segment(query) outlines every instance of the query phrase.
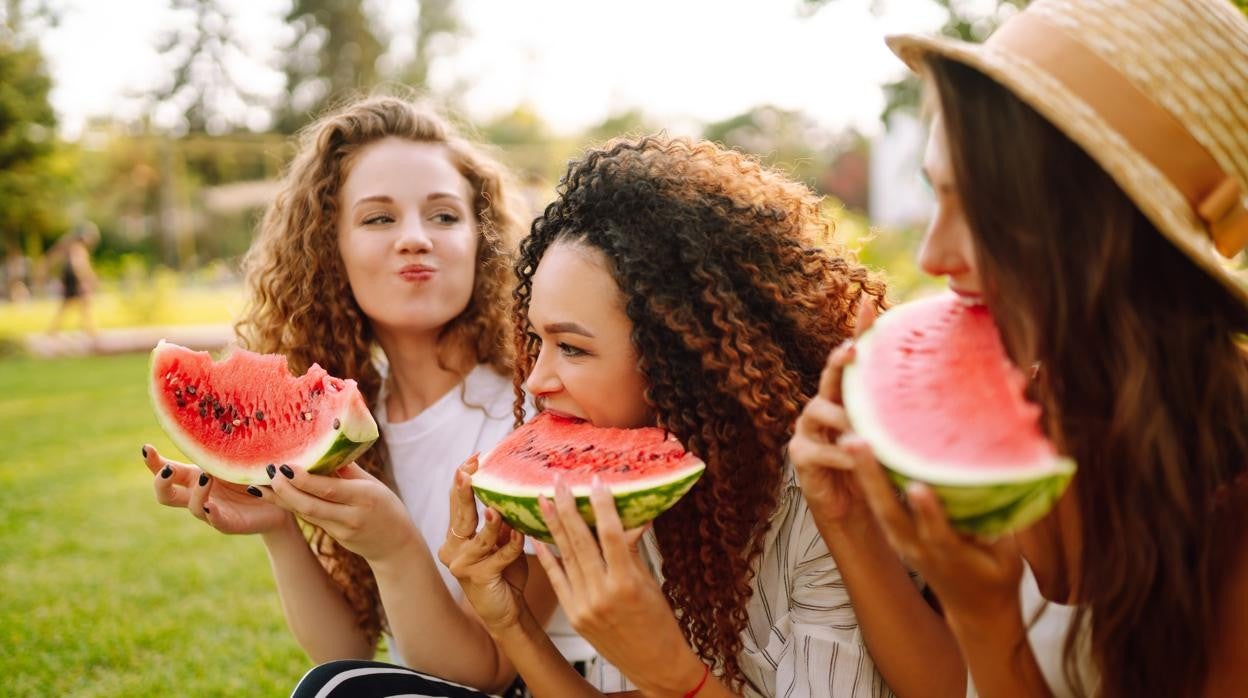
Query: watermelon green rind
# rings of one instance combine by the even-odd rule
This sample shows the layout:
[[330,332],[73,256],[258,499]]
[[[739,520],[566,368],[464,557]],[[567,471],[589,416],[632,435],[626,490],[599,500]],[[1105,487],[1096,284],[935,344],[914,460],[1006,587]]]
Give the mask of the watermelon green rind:
[[[624,528],[635,528],[654,519],[673,505],[692,488],[705,470],[705,465],[700,460],[683,468],[667,472],[660,476],[613,485],[611,491]],[[555,487],[526,487],[504,482],[487,472],[476,472],[472,478],[472,486],[478,498],[486,505],[496,510],[509,525],[525,534],[547,542],[553,542],[540,511],[538,500],[539,494],[553,499]],[[589,499],[590,487],[582,485],[571,487],[572,493],[583,518],[593,526],[595,519]],[[488,456],[481,458],[483,465]]]
[[[877,407],[867,386],[867,372],[856,362],[845,367],[842,381],[844,406],[853,428],[869,445],[896,485],[903,488],[914,480],[931,486],[956,529],[991,537],[1026,526],[1043,516],[1064,491],[1076,469],[1074,460],[1059,455],[1031,464],[1006,463],[968,468],[956,463],[941,463],[920,455],[898,443],[875,417],[886,405]],[[874,331],[895,322],[906,322],[905,314],[924,311],[925,300],[899,305],[880,317],[873,328],[858,339],[856,354],[867,357],[875,348],[873,343],[878,334]],[[941,302],[938,296],[930,302]]]
[[[377,425],[362,403],[345,408],[340,418],[341,428],[327,433],[319,439],[312,441],[299,453],[286,458],[285,462],[302,467],[313,473],[329,473],[350,462],[369,449],[379,436]],[[265,468],[267,463],[235,464],[222,459],[205,449],[170,416],[162,409],[155,381],[150,379],[163,351],[183,349],[161,339],[148,357],[149,394],[158,423],[174,443],[190,461],[212,476],[226,481],[243,485],[267,485],[270,481]]]

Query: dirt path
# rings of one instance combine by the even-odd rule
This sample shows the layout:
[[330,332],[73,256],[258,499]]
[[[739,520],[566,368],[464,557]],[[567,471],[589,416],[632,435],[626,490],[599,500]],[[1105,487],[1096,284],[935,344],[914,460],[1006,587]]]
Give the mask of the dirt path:
[[147,352],[161,339],[199,350],[218,350],[230,343],[234,337],[231,325],[196,325],[192,326],[171,326],[124,328],[99,330],[94,340],[80,332],[64,333],[51,337],[45,334],[28,335],[23,341],[28,355],[40,358]]

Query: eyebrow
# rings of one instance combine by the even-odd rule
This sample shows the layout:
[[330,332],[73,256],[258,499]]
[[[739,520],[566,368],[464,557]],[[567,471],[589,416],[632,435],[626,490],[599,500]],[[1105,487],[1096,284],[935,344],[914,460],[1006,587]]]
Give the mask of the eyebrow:
[[545,325],[544,329],[547,334],[556,334],[567,333],[578,334],[589,338],[593,338],[594,334],[582,326],[574,322],[560,322]]
[[[381,194],[363,197],[357,200],[353,206],[358,206],[365,203],[375,202],[384,203],[394,203],[394,199],[388,195]],[[445,192],[435,192],[430,194],[426,198],[427,201],[432,201],[440,199],[452,199],[459,202],[463,202],[463,198],[455,193]]]

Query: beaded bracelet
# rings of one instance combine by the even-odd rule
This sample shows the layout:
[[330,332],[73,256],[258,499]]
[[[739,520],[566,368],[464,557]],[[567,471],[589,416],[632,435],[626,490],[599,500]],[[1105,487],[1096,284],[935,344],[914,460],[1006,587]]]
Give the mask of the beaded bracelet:
[[696,686],[691,690],[684,694],[683,698],[694,698],[704,686],[708,678],[710,669],[709,665],[704,663],[704,673]]

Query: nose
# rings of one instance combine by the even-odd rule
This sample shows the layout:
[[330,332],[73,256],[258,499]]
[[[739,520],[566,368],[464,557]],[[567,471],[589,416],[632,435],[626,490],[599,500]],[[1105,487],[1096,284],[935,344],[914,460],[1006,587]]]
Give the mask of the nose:
[[434,243],[425,228],[424,222],[417,216],[408,216],[400,227],[398,236],[395,242],[396,251],[400,253],[409,253],[416,254],[431,252]]
[[551,364],[552,360],[544,346],[539,352],[531,371],[525,382],[525,390],[536,398],[544,397],[559,392],[562,388],[561,383]]
[[[959,233],[959,229],[966,226],[954,220],[945,212],[938,208],[922,239],[918,254],[918,264],[925,273],[934,276],[947,276],[953,279],[966,275],[972,270],[973,266],[968,258],[966,246]],[[965,233],[969,235],[968,229]]]

